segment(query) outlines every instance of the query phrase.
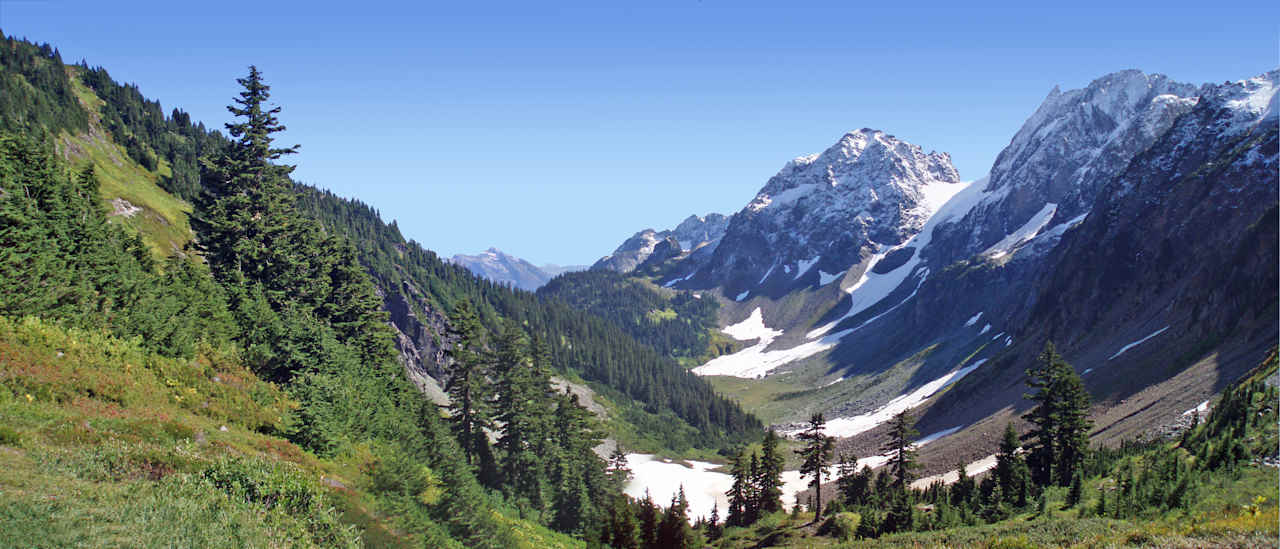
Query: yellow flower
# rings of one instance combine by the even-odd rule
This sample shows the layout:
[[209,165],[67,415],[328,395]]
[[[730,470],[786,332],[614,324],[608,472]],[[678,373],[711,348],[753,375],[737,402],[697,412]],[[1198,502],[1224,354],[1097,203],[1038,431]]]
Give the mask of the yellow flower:
[[31,394],[27,393],[29,394],[25,394],[25,396],[29,403],[34,401],[34,397]]

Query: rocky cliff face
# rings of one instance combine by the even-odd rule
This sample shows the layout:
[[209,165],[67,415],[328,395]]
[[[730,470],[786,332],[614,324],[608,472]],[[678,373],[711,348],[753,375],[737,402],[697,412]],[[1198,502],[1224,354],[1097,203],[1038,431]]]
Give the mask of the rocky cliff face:
[[694,287],[719,286],[732,296],[768,283],[772,279],[794,281],[808,275],[805,280],[818,280],[817,269],[830,273],[840,272],[862,261],[865,256],[902,243],[917,233],[939,205],[939,198],[952,192],[948,187],[959,183],[959,176],[945,153],[926,153],[920,148],[877,130],[865,129],[847,134],[823,153],[795,159],[784,166],[745,208],[731,218],[725,235],[709,259],[683,286]]
[[1063,92],[1055,88],[995,160],[984,188],[984,200],[971,209],[962,219],[942,227],[933,238],[934,245],[928,253],[946,263],[988,250],[992,253],[1007,252],[1019,242],[1006,239],[1029,225],[1045,230],[1088,213],[1100,189],[1127,166],[1130,160],[1164,134],[1178,117],[1194,108],[1202,89],[1173,81],[1162,75],[1149,75],[1132,69],[1100,77],[1085,88]]

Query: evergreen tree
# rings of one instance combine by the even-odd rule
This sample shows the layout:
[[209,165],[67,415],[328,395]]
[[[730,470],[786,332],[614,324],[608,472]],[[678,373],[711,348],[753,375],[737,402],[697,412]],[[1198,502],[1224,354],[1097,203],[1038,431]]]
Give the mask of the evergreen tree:
[[678,494],[674,495],[670,506],[666,509],[659,527],[659,534],[657,540],[657,546],[666,549],[685,549],[692,546],[693,537],[688,520],[687,510],[688,504],[682,485],[679,489]]
[[483,349],[481,339],[482,329],[468,302],[460,301],[454,310],[449,323],[453,344],[448,353],[452,361],[445,387],[446,392],[450,396],[449,417],[451,428],[462,449],[467,463],[475,467],[480,466],[482,454],[487,451],[488,439],[484,429],[490,425],[489,392],[481,353]]
[[784,460],[779,451],[780,439],[772,428],[765,432],[762,442],[762,448],[760,462],[754,481],[756,489],[757,501],[756,506],[760,515],[778,512],[782,510],[782,476]]
[[825,422],[823,414],[819,412],[812,415],[807,429],[800,434],[799,438],[805,443],[804,447],[795,452],[803,459],[800,469],[801,476],[813,476],[809,486],[814,486],[816,495],[814,507],[816,522],[821,516],[821,493],[822,478],[831,461],[834,450],[834,438],[824,434]]
[[919,434],[914,428],[914,420],[906,410],[895,415],[890,422],[890,428],[889,439],[880,450],[889,454],[889,467],[894,479],[893,487],[902,493],[906,491],[914,477],[913,471],[917,466],[915,459],[916,453],[913,441]]
[[1020,445],[1018,435],[1012,424],[1008,422],[996,457],[997,463],[994,473],[1006,502],[1019,507],[1026,507],[1029,488],[1029,475],[1025,462],[1018,453]]
[[744,448],[738,452],[730,461],[730,473],[733,479],[733,483],[726,494],[728,498],[728,513],[726,519],[726,526],[744,526],[748,524],[746,518],[750,501],[750,472]]
[[659,549],[658,540],[659,521],[658,510],[655,505],[647,488],[644,497],[640,502],[640,508],[638,514],[640,518],[640,529],[641,547],[644,549]]
[[1028,384],[1035,392],[1025,396],[1037,403],[1023,418],[1032,423],[1034,427],[1022,439],[1030,442],[1027,446],[1027,461],[1032,481],[1039,485],[1055,484],[1069,487],[1074,474],[1082,463],[1087,451],[1088,433],[1093,425],[1087,417],[1091,400],[1078,374],[1058,355],[1052,342],[1047,342],[1044,351],[1039,355],[1037,368],[1027,370]]

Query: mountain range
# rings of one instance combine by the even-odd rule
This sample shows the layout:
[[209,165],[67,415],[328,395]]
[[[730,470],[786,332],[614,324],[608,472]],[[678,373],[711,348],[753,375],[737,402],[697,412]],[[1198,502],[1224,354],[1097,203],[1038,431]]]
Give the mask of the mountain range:
[[660,286],[719,296],[722,331],[750,346],[693,369],[784,430],[815,412],[826,412],[835,434],[852,438],[844,444],[861,449],[875,449],[890,411],[916,407],[921,433],[947,433],[927,453],[978,459],[986,441],[1027,407],[1023,372],[1047,341],[1052,341],[1083,377],[1094,397],[1095,441],[1113,441],[1171,422],[1259,362],[1276,343],[1277,70],[1238,82],[1198,85],[1178,83],[1162,75],[1127,70],[1100,77],[1081,90],[1052,90],[996,159],[986,177],[962,182],[946,153],[929,152],[877,129],[850,131],[825,151],[789,161],[697,251],[671,237],[675,231],[642,231],[593,267],[627,271],[650,262],[646,276]]

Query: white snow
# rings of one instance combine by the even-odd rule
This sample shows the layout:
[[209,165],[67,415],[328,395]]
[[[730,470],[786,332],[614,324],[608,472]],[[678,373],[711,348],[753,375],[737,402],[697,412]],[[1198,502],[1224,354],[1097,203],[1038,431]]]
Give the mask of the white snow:
[[786,274],[790,274],[791,272],[791,267],[788,263],[787,265],[784,265],[784,273]]
[[803,260],[799,260],[795,275],[797,278],[803,275],[822,258],[820,256],[811,259]]
[[1205,401],[1192,408],[1185,411],[1180,415],[1185,416],[1192,415],[1193,413],[1197,413],[1202,416],[1209,411],[1210,407],[1210,400],[1205,400]]
[[833,274],[828,274],[819,269],[819,285],[824,286],[839,278],[843,276],[847,271],[841,271],[837,273]]
[[807,342],[791,348],[782,350],[766,351],[769,345],[784,332],[769,328],[764,323],[761,309],[757,306],[746,320],[722,329],[724,333],[739,340],[759,339],[755,345],[731,354],[718,357],[692,370],[695,375],[723,375],[750,379],[763,376],[781,365],[819,353],[835,346],[841,338],[850,331],[844,331],[819,340]]
[[964,425],[957,426],[933,433],[915,441],[915,445],[918,447],[923,446],[929,443],[944,437],[955,433],[962,429]]
[[748,290],[741,293],[736,296],[735,301],[741,302],[745,297],[747,297],[750,292],[750,290]]
[[698,517],[708,517],[713,506],[717,504],[723,517],[728,505],[726,493],[732,486],[733,480],[730,474],[710,471],[720,465],[689,460],[691,467],[668,460],[659,459],[647,454],[627,454],[628,467],[633,474],[623,492],[632,497],[643,498],[646,488],[656,504],[666,507],[682,486],[689,504],[689,519],[694,520]]
[[810,194],[818,188],[817,184],[810,183],[808,184],[801,184],[789,189],[780,192],[772,196],[762,194],[758,196],[748,206],[751,210],[756,211],[771,207],[776,207],[791,203]]
[[[959,470],[953,470],[948,472],[919,479],[912,483],[911,487],[915,489],[924,489],[936,482],[940,481],[947,485],[958,481],[959,477]],[[983,472],[994,469],[997,463],[996,455],[993,454],[966,465],[966,475],[971,477]]]
[[1006,336],[1005,345],[1007,347],[1012,345],[1013,341],[1013,340],[1012,336]]
[[1093,368],[1089,368],[1087,369],[1081,373],[1082,377],[1084,375],[1086,375],[1093,371]]
[[770,266],[770,268],[766,272],[761,278],[757,284],[758,285],[763,284],[773,272],[776,265],[775,264]]
[[925,384],[908,394],[898,396],[873,412],[856,416],[837,418],[829,420],[827,424],[827,433],[839,437],[850,437],[872,429],[886,422],[899,413],[921,405],[930,397],[942,389],[959,380],[986,362],[986,359],[981,359],[968,366],[954,370]]
[[981,331],[979,335],[982,335],[986,333],[991,329],[992,325],[988,323],[989,324],[985,324]]
[[690,274],[685,276],[685,277],[674,279],[664,284],[663,283],[663,287],[669,288],[680,282],[684,281],[692,277],[694,273],[690,273]]
[[[728,503],[726,494],[732,486],[733,480],[730,474],[712,471],[721,465],[699,461],[675,462],[646,454],[627,454],[627,464],[633,475],[623,491],[633,498],[642,498],[647,488],[655,503],[666,507],[682,486],[689,504],[689,517],[691,521],[709,516],[713,505],[718,506],[722,516],[726,512]],[[789,510],[795,502],[795,496],[809,487],[812,477],[802,477],[797,469],[782,472],[783,485],[781,489],[784,506]],[[889,462],[890,454],[865,457],[857,461],[857,469],[867,466],[875,469]],[[913,442],[918,448],[958,431],[964,426],[958,426],[931,434]],[[824,482],[838,478],[837,466],[830,466],[824,473]],[[968,470],[971,475],[991,468],[977,470],[972,464]]]
[[1111,360],[1116,358],[1127,351],[1153,338],[1167,330],[1170,326],[1166,326],[1158,330],[1143,338],[1128,344],[1123,347],[1107,360]]
[[[919,233],[900,245],[879,252],[869,260],[865,270],[859,280],[845,290],[851,297],[851,307],[842,317],[809,332],[806,336],[811,339],[825,335],[843,320],[858,314],[882,300],[906,280],[922,260],[920,251],[930,243],[934,229],[939,225],[954,218],[961,217],[987,196],[983,191],[987,178],[965,183],[928,185],[924,190],[930,201],[940,205],[924,224]],[[889,273],[877,274],[871,271],[892,250],[913,246],[914,252],[910,259]]]
[[722,332],[729,336],[741,341],[747,341],[755,339],[766,340],[771,341],[783,333],[769,328],[764,324],[761,308],[757,307],[742,321],[724,328]]
[[1008,254],[1018,247],[1033,239],[1048,225],[1057,209],[1057,203],[1047,203],[1042,209],[1030,218],[1023,226],[1006,236],[1002,240],[988,248],[982,254],[994,258],[998,258]]
[[965,324],[966,327],[972,326],[976,324],[980,319],[984,312],[981,311],[976,314],[968,319]]
[[992,337],[992,341],[998,340],[999,339],[1006,334],[1004,333],[1006,332],[1001,332]]

